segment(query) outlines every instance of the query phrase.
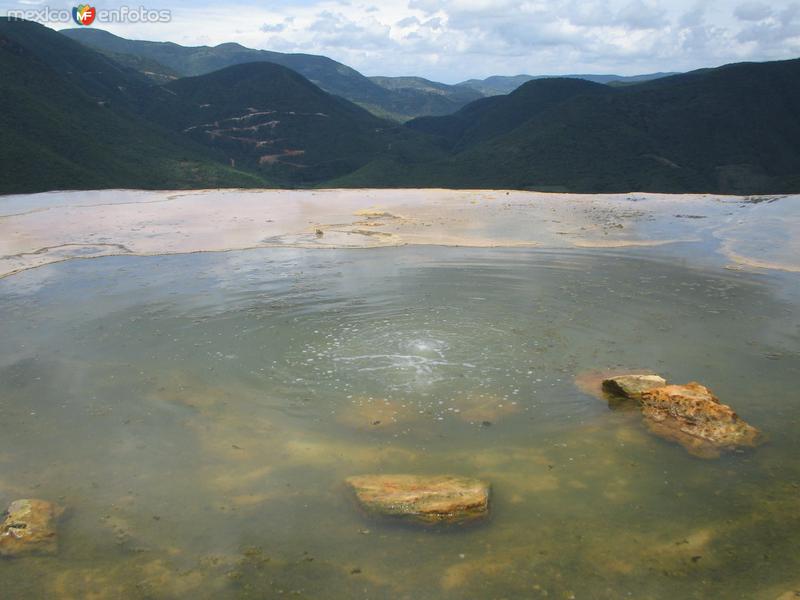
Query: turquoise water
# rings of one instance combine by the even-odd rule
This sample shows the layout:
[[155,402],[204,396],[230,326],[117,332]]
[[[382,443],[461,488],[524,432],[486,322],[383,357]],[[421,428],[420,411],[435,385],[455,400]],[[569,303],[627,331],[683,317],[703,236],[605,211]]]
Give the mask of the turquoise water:
[[[162,257],[113,257],[49,265],[0,280],[0,505],[25,496],[51,499],[65,506],[58,556],[0,560],[2,598],[773,598],[800,587],[800,412],[796,385],[800,371],[800,286],[796,275],[750,274],[691,264],[663,251],[558,251],[410,247],[374,250],[271,249]],[[574,383],[589,371],[651,369],[673,382],[700,381],[770,437],[765,447],[709,461],[691,457],[680,447],[648,435],[634,413],[616,412]],[[342,485],[348,475],[375,473],[466,474],[492,483],[491,518],[478,526],[422,529],[367,519]]]

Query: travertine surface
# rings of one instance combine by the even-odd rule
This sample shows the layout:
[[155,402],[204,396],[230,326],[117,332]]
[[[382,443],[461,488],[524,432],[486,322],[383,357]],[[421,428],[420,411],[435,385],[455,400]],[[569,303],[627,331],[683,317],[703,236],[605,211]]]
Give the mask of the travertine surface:
[[[680,242],[711,243],[732,268],[776,269],[800,273],[800,196],[749,198],[708,195],[628,194],[575,195],[509,191],[423,189],[419,190],[364,190],[213,190],[180,192],[124,190],[62,192],[0,197],[0,277],[53,262],[110,255],[145,255],[237,250],[263,247],[366,248],[414,244],[483,247],[615,248],[658,246]],[[708,248],[698,246],[698,257],[708,254]]]

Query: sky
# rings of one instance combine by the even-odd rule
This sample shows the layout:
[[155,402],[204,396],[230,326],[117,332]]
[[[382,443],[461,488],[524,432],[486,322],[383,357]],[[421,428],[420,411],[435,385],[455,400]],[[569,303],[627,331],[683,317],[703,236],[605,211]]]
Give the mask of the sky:
[[[201,0],[137,0],[127,6],[171,10],[171,22],[163,23],[92,24],[127,38],[174,42],[185,45],[214,45],[232,41],[253,48],[327,55],[368,75],[417,75],[449,84],[490,75],[604,73],[629,75],[661,71],[682,71],[746,60],[762,61],[800,57],[800,0],[605,0],[399,0],[392,2],[349,0],[287,0],[250,3]],[[0,15],[12,9],[71,8],[75,4],[42,0],[0,0]],[[91,4],[99,10],[119,7],[125,2],[100,2]],[[59,30],[74,24],[44,23]]]

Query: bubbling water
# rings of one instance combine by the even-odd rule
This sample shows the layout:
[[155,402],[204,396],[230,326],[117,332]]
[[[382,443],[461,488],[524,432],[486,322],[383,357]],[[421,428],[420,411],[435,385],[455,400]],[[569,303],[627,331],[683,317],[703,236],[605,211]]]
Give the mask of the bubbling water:
[[[602,598],[749,597],[790,590],[800,566],[796,550],[800,443],[795,433],[800,410],[791,393],[798,375],[800,293],[794,280],[677,266],[655,251],[637,254],[413,248],[365,252],[278,250],[147,258],[118,257],[59,264],[0,280],[0,409],[0,504],[28,496],[56,499],[71,509],[60,531],[61,552],[55,557],[0,561],[0,580],[16,585],[3,598],[258,598],[283,596],[339,598]],[[771,436],[770,444],[752,453],[703,462],[648,434],[630,413],[614,413],[572,381],[583,372],[615,368],[655,370],[672,381],[699,379]],[[480,526],[429,531],[409,529],[364,517],[341,487],[345,477],[367,473],[460,474],[492,483],[491,518]]]

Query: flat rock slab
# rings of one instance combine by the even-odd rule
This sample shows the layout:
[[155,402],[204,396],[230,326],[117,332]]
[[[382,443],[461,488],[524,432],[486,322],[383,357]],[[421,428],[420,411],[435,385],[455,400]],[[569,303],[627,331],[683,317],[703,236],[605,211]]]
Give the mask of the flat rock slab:
[[401,474],[399,475],[367,475],[350,477],[345,481],[354,491],[361,506],[369,513],[382,516],[402,518],[426,524],[443,523],[457,523],[483,518],[488,515],[490,485],[477,479],[454,476],[422,476]]
[[58,547],[56,524],[57,520],[64,510],[52,502],[34,499],[21,499],[13,502],[9,505],[0,528],[0,556],[7,556],[11,557],[32,554],[56,554]]
[[666,380],[658,375],[622,375],[605,379],[602,384],[603,391],[616,396],[632,399],[639,400],[644,392],[666,385]]
[[684,385],[669,385],[656,388],[643,392],[641,396],[641,408],[645,423],[651,432],[665,439],[679,443],[692,454],[705,458],[716,458],[725,450],[733,450],[744,447],[756,447],[762,439],[761,432],[741,419],[730,406],[721,403],[707,387],[695,382]]

